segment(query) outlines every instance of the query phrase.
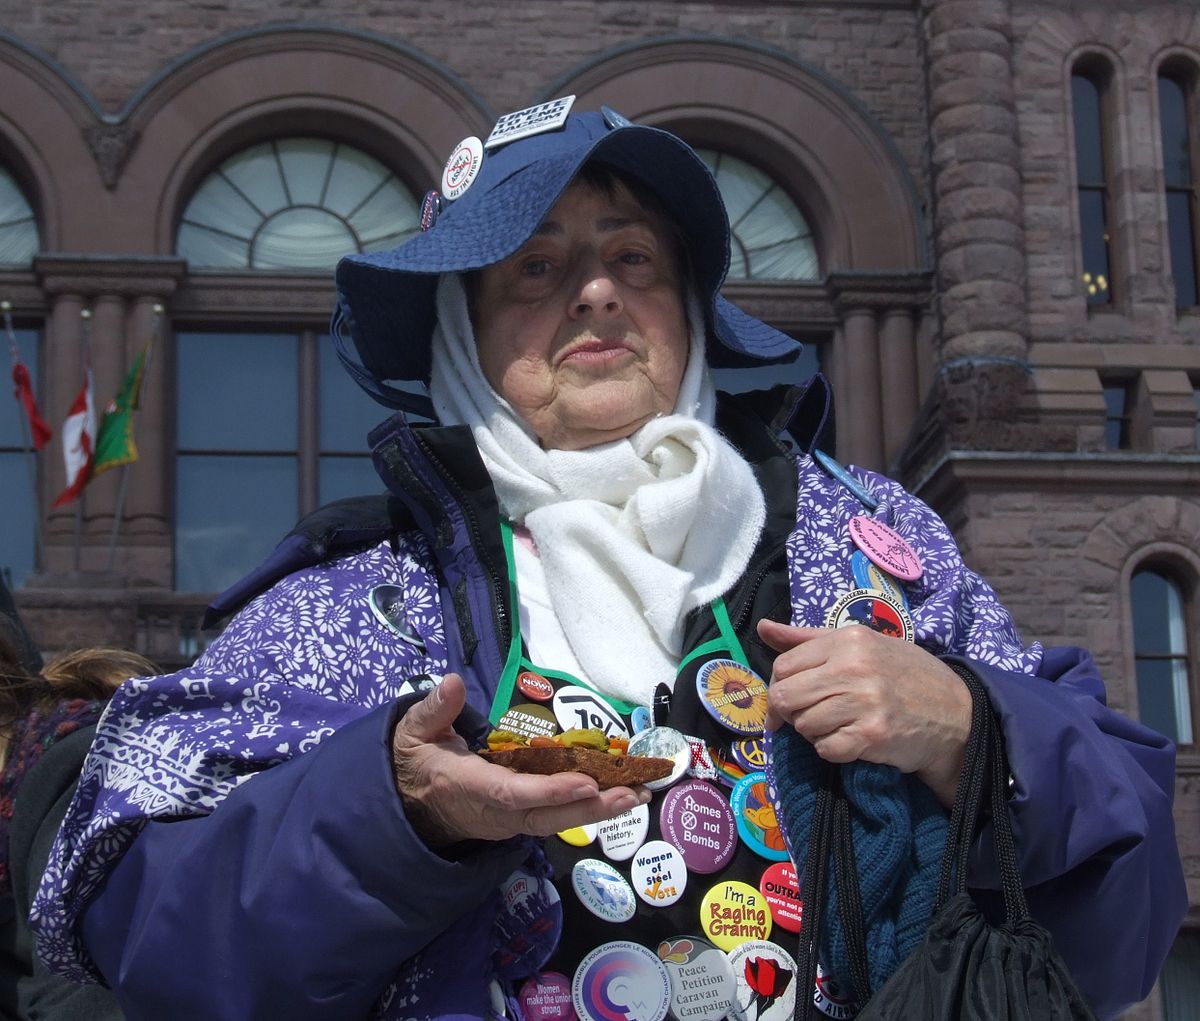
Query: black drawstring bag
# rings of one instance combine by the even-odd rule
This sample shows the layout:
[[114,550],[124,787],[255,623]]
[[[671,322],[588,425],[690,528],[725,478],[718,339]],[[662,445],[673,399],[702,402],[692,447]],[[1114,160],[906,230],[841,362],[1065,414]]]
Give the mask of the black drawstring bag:
[[[859,886],[849,819],[850,805],[839,787],[837,768],[829,768],[817,797],[803,881],[804,915],[798,963],[799,991],[813,990],[831,849],[839,913],[845,933],[854,992],[862,1006],[857,1021],[1096,1021],[1044,928],[1031,918],[1021,884],[1007,803],[1007,768],[1000,731],[982,682],[965,671],[961,672],[973,698],[972,727],[940,868],[938,894],[925,939],[876,991],[870,989]],[[1005,908],[1005,924],[992,924],[974,902],[966,888],[967,857],[985,808],[993,820],[993,843],[1001,874]],[[796,996],[795,1021],[819,1017],[810,994]]]

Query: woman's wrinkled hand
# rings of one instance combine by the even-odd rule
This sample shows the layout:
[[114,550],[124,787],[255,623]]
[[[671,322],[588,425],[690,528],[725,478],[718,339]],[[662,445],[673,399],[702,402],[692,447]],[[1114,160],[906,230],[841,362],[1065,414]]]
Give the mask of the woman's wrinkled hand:
[[758,622],[758,635],[779,654],[773,666],[768,703],[768,729],[788,723],[812,744],[822,759],[839,764],[859,760],[892,765],[921,779],[946,807],[952,805],[970,730],[972,703],[968,689],[950,667],[917,645],[856,625],[838,629],[796,627],[765,619]]
[[648,791],[619,787],[600,792],[595,779],[576,772],[547,776],[520,774],[488,762],[472,751],[452,727],[465,705],[465,689],[462,679],[452,672],[420,702],[410,708],[393,731],[392,751],[395,782],[411,824],[430,848],[437,849],[468,839],[501,840],[520,834],[546,836],[569,828],[618,815],[649,799]]

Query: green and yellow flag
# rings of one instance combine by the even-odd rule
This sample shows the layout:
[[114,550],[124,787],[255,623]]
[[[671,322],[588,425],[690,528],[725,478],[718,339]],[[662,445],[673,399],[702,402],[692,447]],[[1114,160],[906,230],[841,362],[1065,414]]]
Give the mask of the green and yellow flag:
[[142,381],[148,346],[136,356],[117,394],[105,409],[98,430],[91,473],[94,477],[112,468],[131,463],[140,457],[134,439],[133,414],[139,407]]

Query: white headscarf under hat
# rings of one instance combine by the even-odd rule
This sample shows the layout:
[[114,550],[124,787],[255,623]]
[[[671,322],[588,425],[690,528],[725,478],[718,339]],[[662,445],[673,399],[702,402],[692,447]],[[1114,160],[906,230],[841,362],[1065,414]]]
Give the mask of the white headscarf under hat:
[[765,521],[765,501],[750,466],[714,428],[715,394],[706,365],[702,314],[689,297],[688,314],[691,331],[688,361],[673,414],[656,417],[627,438],[576,451],[545,449],[511,407],[489,384],[480,368],[463,285],[457,274],[443,274],[437,292],[437,320],[432,347],[431,396],[440,422],[470,426],[506,518],[528,527],[539,550],[551,602],[571,648],[593,686],[609,696],[648,706],[658,683],[673,684],[681,649],[684,615],[725,592],[746,569]]

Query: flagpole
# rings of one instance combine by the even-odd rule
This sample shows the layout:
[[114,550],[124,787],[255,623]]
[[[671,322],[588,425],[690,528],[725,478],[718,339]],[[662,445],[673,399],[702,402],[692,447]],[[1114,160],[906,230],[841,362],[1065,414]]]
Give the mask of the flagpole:
[[[123,512],[128,486],[128,463],[121,466],[121,474],[115,514],[110,537],[107,568],[110,572],[114,569],[115,553],[120,527],[123,522]],[[164,308],[162,304],[156,303],[153,308],[155,318],[150,341],[142,367],[142,374],[139,382],[135,407],[140,407],[142,397],[155,344],[159,336]]]
[[[81,491],[75,501],[74,538],[74,545],[73,566],[76,573],[81,572],[81,546],[85,492]],[[90,321],[93,314],[89,308],[83,308],[80,312],[82,323],[82,357],[85,379],[90,366]]]
[[[17,413],[20,421],[25,459],[30,487],[30,494],[33,511],[35,553],[35,564],[40,569],[43,564],[43,545],[41,521],[41,503],[37,483],[37,468],[29,422],[22,408],[18,406]],[[10,355],[14,368],[19,358],[19,352],[11,313],[12,305],[10,301],[4,299],[0,304],[10,351]]]

